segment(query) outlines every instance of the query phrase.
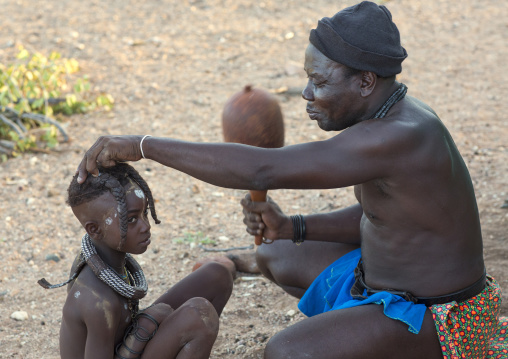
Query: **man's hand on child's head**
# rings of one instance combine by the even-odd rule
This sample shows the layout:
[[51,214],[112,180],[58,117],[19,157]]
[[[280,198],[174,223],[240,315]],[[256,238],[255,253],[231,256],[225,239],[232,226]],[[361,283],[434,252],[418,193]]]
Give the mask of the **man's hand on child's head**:
[[142,136],[100,136],[93,146],[88,150],[78,167],[77,171],[78,175],[77,183],[83,183],[87,177],[89,173],[96,177],[100,175],[98,168],[99,165],[103,167],[110,167],[115,166],[118,161],[137,161],[142,158],[139,144],[141,140]]

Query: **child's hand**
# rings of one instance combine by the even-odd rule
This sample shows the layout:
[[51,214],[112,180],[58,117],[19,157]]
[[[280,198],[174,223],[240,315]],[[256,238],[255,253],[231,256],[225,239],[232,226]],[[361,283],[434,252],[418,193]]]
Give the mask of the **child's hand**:
[[[175,310],[169,305],[165,303],[156,303],[139,312],[147,314],[153,317],[159,324],[169,315]],[[147,318],[140,316],[138,319],[138,324],[143,327],[146,322],[147,326],[149,323],[154,326],[153,322],[152,322]],[[146,329],[150,329],[146,326],[145,327]]]
[[133,324],[128,330],[130,331],[121,344],[115,351],[116,355],[115,358],[138,358],[142,353],[147,343],[156,333],[161,322],[174,311],[168,304],[162,303],[157,303],[141,311],[137,314]]

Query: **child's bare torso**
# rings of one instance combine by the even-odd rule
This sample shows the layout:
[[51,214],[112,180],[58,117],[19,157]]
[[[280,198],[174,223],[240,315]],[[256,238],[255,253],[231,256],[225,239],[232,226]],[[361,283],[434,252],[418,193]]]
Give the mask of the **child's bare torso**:
[[[68,295],[63,310],[62,322],[60,332],[60,354],[62,358],[84,358],[86,351],[87,335],[97,336],[99,343],[103,337],[105,345],[107,340],[112,345],[111,352],[113,356],[114,346],[121,341],[126,329],[131,321],[131,314],[128,301],[96,277],[89,267],[85,266],[75,281],[68,284]],[[95,328],[100,327],[100,331],[89,331],[87,327],[92,324]],[[109,339],[114,331],[114,343]]]

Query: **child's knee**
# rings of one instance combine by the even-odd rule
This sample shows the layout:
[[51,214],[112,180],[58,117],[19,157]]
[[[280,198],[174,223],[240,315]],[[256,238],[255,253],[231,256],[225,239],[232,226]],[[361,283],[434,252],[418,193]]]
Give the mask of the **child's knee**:
[[197,297],[190,299],[181,306],[178,310],[184,319],[188,324],[190,330],[201,333],[202,335],[215,337],[218,333],[219,327],[219,317],[214,307],[207,299],[200,297]]
[[212,278],[210,278],[211,283],[214,283],[214,287],[218,288],[222,292],[231,292],[233,287],[233,276],[230,269],[224,265],[218,262],[209,262],[203,265],[203,270],[206,270],[208,275]]

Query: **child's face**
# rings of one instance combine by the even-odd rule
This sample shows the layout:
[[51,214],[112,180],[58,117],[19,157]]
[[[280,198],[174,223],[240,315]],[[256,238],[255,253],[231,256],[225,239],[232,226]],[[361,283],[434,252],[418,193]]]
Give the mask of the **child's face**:
[[[128,226],[126,239],[120,250],[127,253],[138,254],[144,253],[151,241],[150,238],[151,234],[150,231],[151,227],[148,218],[148,203],[143,192],[139,186],[133,182],[131,182],[125,186],[127,210]],[[117,249],[121,241],[121,235],[119,215],[115,200],[113,196],[109,194],[113,202],[113,206],[108,206],[104,212],[102,225],[105,233],[104,240],[109,247],[113,249]]]

